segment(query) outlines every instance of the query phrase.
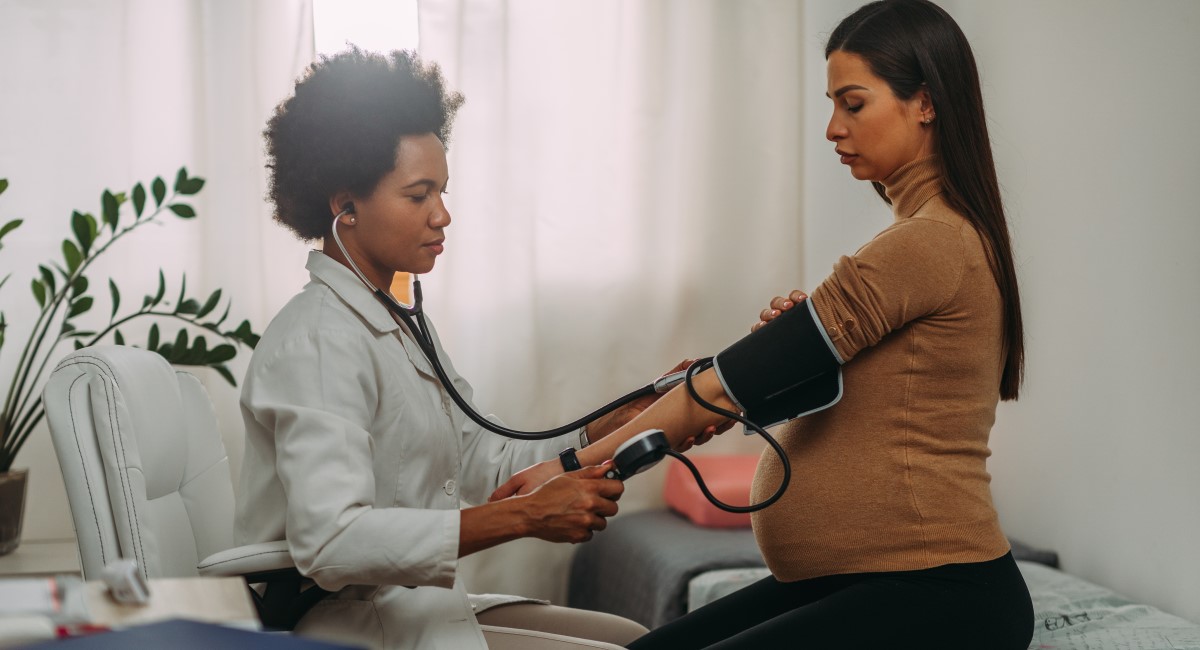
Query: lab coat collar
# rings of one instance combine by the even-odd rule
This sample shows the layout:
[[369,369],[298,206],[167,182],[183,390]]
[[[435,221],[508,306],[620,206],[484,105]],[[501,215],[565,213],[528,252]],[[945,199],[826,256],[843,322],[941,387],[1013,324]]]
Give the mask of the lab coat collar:
[[318,250],[311,250],[306,265],[313,280],[326,285],[343,301],[374,329],[381,333],[391,332],[399,329],[399,325],[389,312],[362,281],[348,268]]
[[306,267],[310,272],[312,280],[326,285],[346,304],[374,329],[381,334],[400,331],[399,339],[410,361],[418,371],[432,378],[436,378],[434,371],[414,339],[412,333],[406,332],[397,321],[353,271],[318,250],[310,251]]

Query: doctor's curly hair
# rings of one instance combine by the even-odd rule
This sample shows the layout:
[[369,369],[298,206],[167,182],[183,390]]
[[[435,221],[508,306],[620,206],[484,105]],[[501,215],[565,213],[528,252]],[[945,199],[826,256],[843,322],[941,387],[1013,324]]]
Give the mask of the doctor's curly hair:
[[366,52],[353,45],[345,52],[319,58],[296,83],[294,94],[277,106],[264,132],[270,175],[268,198],[275,206],[275,219],[307,242],[327,236],[334,215],[330,212],[329,197],[343,189],[362,196],[371,193],[382,177],[394,169],[396,149],[401,136],[434,132],[446,146],[455,113],[464,101],[461,94],[447,91],[437,64],[426,64],[412,51],[394,51],[386,55]]

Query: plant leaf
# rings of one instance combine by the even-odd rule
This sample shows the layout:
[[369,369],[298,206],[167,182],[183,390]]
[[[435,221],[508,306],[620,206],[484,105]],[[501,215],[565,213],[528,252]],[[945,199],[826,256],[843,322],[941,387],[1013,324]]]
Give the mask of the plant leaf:
[[197,336],[194,340],[192,346],[185,355],[181,363],[188,365],[203,365],[205,359],[207,355],[207,342],[203,336]]
[[104,223],[108,224],[112,230],[116,230],[119,217],[119,205],[117,197],[113,195],[107,188],[102,195],[102,216]]
[[8,188],[9,183],[7,179],[0,178],[0,195]]
[[248,320],[243,320],[237,329],[226,334],[241,342],[252,349],[257,345],[260,337],[252,331]]
[[32,282],[32,290],[40,308],[44,308],[46,299],[46,289],[41,280],[34,279]]
[[221,317],[215,322],[210,324],[214,328],[219,327],[221,323],[225,321],[228,316],[229,312],[231,308],[231,303],[228,303]]
[[39,271],[44,283],[49,290],[49,294],[52,295],[56,293],[56,282],[54,274],[48,268],[43,265],[39,265]]
[[71,283],[71,298],[73,299],[86,292],[89,282],[85,276],[80,275]]
[[160,207],[166,195],[166,186],[161,177],[156,177],[152,183],[152,192],[156,203],[156,207]]
[[24,221],[20,219],[15,219],[7,223],[2,227],[0,227],[0,239],[1,239],[10,232],[20,226]]
[[160,334],[157,322],[150,327],[147,348],[152,351],[156,351],[159,345]]
[[185,300],[186,288],[186,273],[181,275],[181,287],[179,297],[176,303],[176,309],[172,312],[178,314],[182,305]]
[[159,276],[159,282],[157,292],[151,303],[153,305],[157,305],[162,299],[165,293],[165,278],[162,270],[160,267]]
[[236,348],[232,345],[228,344],[221,344],[211,350],[206,358],[205,363],[210,365],[220,363],[231,360],[236,356],[237,352]]
[[173,204],[169,205],[169,209],[174,213],[181,218],[190,219],[196,216],[195,210],[189,205],[180,203],[178,204]]
[[198,319],[204,317],[216,307],[219,301],[222,291],[221,289],[216,289],[196,313],[196,318]]
[[193,177],[185,180],[181,183],[177,183],[176,190],[180,195],[193,195],[199,192],[203,187],[205,183],[205,179]]
[[86,218],[82,213],[76,211],[72,213],[71,225],[72,229],[83,255],[87,255],[94,237],[88,226]]
[[191,315],[196,314],[200,307],[200,305],[195,299],[187,299],[178,305],[175,311],[176,314],[187,315]]
[[115,319],[120,303],[120,293],[118,287],[110,277],[109,282],[109,286],[112,304],[112,310],[110,320]]
[[132,191],[132,199],[135,212],[136,218],[140,218],[143,212],[146,198],[146,194],[145,189],[139,181],[134,187]]
[[186,329],[180,329],[172,346],[175,351],[179,352],[180,355],[187,350],[188,342],[188,334]]
[[66,318],[71,318],[89,311],[93,303],[93,298],[89,296],[84,296],[72,302],[70,306],[70,309]]
[[125,345],[125,341],[123,335],[119,330],[114,330],[114,341],[116,345]]
[[63,240],[62,250],[67,266],[68,273],[73,274],[77,270],[83,259],[83,255],[76,246],[75,243],[68,240]]
[[221,375],[232,386],[236,388],[237,384],[232,374],[225,365],[214,365],[210,366]]
[[177,175],[175,183],[175,191],[181,195],[192,195],[198,193],[203,187],[205,182],[204,179],[195,177],[188,178],[186,168],[181,168]]
[[74,342],[74,350],[78,350],[82,349],[86,345],[81,341],[77,339]]

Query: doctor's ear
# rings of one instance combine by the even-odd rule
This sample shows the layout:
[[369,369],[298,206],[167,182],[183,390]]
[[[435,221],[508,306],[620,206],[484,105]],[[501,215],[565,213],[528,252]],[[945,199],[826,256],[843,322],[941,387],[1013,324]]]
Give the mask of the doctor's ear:
[[335,218],[345,225],[354,225],[357,220],[355,216],[355,207],[353,201],[346,200],[339,203],[335,201],[331,201],[331,206],[336,205],[337,212]]

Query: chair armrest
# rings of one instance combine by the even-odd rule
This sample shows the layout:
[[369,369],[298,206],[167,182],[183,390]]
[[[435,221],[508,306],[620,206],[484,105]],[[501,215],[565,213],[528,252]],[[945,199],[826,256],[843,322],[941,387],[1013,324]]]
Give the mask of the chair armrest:
[[296,569],[286,540],[279,540],[236,547],[219,552],[204,559],[197,566],[200,575],[221,577],[238,576],[246,576],[249,582],[257,582],[269,580],[272,575],[279,573],[294,573]]

